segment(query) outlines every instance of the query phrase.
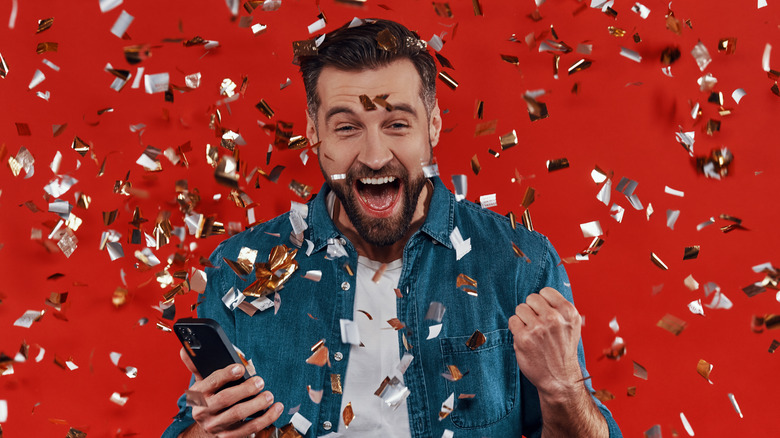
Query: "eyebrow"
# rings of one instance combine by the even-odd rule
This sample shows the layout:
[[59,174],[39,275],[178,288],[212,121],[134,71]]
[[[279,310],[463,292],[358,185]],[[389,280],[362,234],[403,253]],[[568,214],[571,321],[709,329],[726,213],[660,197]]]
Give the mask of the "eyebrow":
[[[355,111],[351,108],[346,106],[335,106],[327,111],[325,115],[325,123],[327,124],[331,118],[339,114],[355,115]],[[417,112],[411,105],[403,103],[398,104],[393,104],[393,111],[397,111],[404,112],[416,117],[418,116]],[[378,110],[382,108],[378,108]]]

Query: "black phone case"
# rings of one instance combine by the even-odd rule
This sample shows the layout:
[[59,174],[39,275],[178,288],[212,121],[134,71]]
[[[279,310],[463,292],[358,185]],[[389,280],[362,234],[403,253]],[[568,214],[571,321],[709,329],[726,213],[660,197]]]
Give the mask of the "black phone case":
[[[216,321],[206,318],[181,318],[173,326],[176,334],[199,373],[204,378],[216,371],[234,363],[243,364],[234,348],[222,329]],[[237,385],[251,377],[245,368],[244,376],[240,379],[230,382],[220,389]]]

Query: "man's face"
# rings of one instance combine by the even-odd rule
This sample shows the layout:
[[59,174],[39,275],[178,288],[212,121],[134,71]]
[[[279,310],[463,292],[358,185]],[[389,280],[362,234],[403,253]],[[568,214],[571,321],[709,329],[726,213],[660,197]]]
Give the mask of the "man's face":
[[[402,59],[375,70],[345,71],[329,67],[323,68],[317,83],[317,91],[320,102],[316,123],[308,116],[307,136],[315,142],[321,142],[318,150],[320,167],[326,180],[339,199],[352,224],[364,240],[376,246],[390,245],[404,237],[412,221],[420,220],[424,215],[419,195],[426,182],[422,168],[431,163],[432,153],[431,148],[437,144],[441,127],[438,104],[428,116],[420,96],[421,84],[420,77],[411,61]],[[360,100],[362,94],[372,100],[377,96],[384,96],[393,109],[389,111],[379,104],[375,110],[367,110]]]

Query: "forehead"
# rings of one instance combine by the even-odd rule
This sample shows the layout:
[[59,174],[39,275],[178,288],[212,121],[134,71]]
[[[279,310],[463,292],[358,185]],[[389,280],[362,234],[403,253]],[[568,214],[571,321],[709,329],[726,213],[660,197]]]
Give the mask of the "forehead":
[[414,106],[424,106],[420,96],[421,80],[417,71],[412,62],[407,59],[401,59],[375,69],[353,70],[342,70],[329,66],[324,67],[320,74],[317,84],[317,92],[320,102],[320,110],[327,111],[330,107],[345,105],[349,106],[362,107],[359,97],[365,95],[372,99],[376,96],[383,95],[390,95],[387,99],[390,103],[403,103]]

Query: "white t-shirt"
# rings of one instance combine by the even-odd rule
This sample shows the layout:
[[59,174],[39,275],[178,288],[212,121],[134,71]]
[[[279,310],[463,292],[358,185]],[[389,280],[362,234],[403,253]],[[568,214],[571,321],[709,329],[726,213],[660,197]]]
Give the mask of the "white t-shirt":
[[[396,260],[388,264],[380,280],[375,283],[372,279],[382,263],[360,256],[358,260],[353,320],[358,324],[360,339],[364,346],[351,345],[343,390],[341,413],[350,401],[355,415],[347,430],[344,425],[343,414],[339,419],[338,437],[355,437],[378,436],[394,438],[399,437],[410,437],[410,428],[406,400],[395,409],[386,405],[382,399],[374,394],[385,377],[397,377],[403,382],[402,373],[397,369],[400,362],[398,335],[395,329],[390,326],[387,321],[397,317],[396,296],[394,290],[398,284],[402,269],[402,260]],[[367,312],[372,318],[371,320],[361,311]]]

